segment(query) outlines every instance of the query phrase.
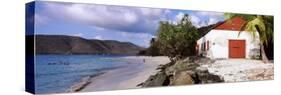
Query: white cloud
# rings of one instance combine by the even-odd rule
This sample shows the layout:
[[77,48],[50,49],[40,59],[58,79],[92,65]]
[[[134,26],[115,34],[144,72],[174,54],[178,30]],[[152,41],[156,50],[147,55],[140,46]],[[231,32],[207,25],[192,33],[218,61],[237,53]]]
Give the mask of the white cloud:
[[101,27],[91,27],[97,30],[98,31],[102,31],[107,30]]
[[208,22],[208,25],[215,24],[215,23],[219,22],[219,19],[215,18],[210,18]]
[[203,11],[199,11],[201,12],[196,12],[197,15],[205,16],[214,17],[219,17],[223,16],[224,13],[220,12],[213,12]]
[[82,33],[78,33],[76,34],[72,35],[74,36],[76,36],[81,37],[85,35]]
[[54,18],[64,19],[64,20],[76,22],[87,25],[116,30],[130,32],[144,32],[153,34],[156,30],[158,21],[160,21],[162,17],[166,15],[169,11],[165,9],[140,8],[130,7],[131,8],[125,7],[114,6],[98,5],[80,4],[62,3],[57,3],[47,2],[49,3],[44,3],[44,10],[40,13],[45,13],[45,14],[53,17]]
[[192,24],[196,27],[201,27],[201,22],[200,18],[194,15],[190,15],[190,17]]
[[120,32],[122,36],[129,38],[141,38],[139,39],[152,38],[156,36],[151,35],[153,34],[143,33],[130,33],[124,32]]
[[155,36],[151,34],[147,33],[132,33],[124,32],[120,32],[122,36],[126,38],[134,40],[132,39],[141,39],[139,43],[142,43],[140,44],[144,47],[148,47],[150,44],[150,42],[151,38],[155,38]]
[[[211,12],[191,12],[193,13],[189,13],[189,16],[191,21],[194,26],[198,28],[200,27],[209,25],[214,24],[218,22],[224,20],[222,19],[223,17],[223,13]],[[171,22],[174,24],[176,24],[180,22],[180,21],[183,17],[185,13],[181,12],[180,12],[173,18],[175,19]]]
[[201,12],[196,12],[189,14],[191,19],[191,23],[192,22],[194,26],[199,27],[205,26],[209,25],[214,24],[220,21],[223,21],[224,19],[223,13],[214,12],[210,12],[200,11]]
[[175,22],[173,22],[174,24],[179,23],[184,16],[184,13],[183,12],[179,12],[175,17]]
[[99,40],[104,40],[102,36],[101,35],[97,35],[93,38]]
[[196,12],[195,14],[201,17],[207,17],[208,18],[205,23],[207,25],[215,24],[216,23],[220,21],[224,20],[224,13],[220,12],[212,12],[202,11],[200,12]]
[[[197,16],[193,14],[189,14],[190,20],[195,27],[201,27],[201,23],[200,25],[201,22],[201,19]],[[183,18],[185,13],[181,12],[179,12],[175,17],[173,22],[171,23],[176,24],[180,23],[181,19]]]
[[170,10],[160,9],[145,8],[140,8],[141,14],[144,16],[149,18],[150,19],[157,19],[165,17],[166,16],[162,14],[169,14],[170,12]]
[[35,24],[38,25],[42,25],[47,23],[47,21],[48,23],[50,19],[46,16],[40,14],[36,14],[34,15],[35,19],[34,17],[35,21]]

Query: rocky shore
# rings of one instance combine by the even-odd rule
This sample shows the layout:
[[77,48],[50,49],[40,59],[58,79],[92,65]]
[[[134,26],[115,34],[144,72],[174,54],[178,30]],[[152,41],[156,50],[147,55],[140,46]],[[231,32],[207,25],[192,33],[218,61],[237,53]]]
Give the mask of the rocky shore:
[[82,82],[73,86],[66,92],[89,91],[114,90],[122,89],[139,88],[151,87],[170,86],[181,85],[202,84],[215,83],[238,82],[246,81],[265,80],[272,80],[274,77],[274,63],[266,63],[266,64],[259,60],[235,59],[230,59],[214,60],[207,58],[193,56],[172,62],[166,57],[125,57],[128,59],[144,59],[146,60],[144,64],[130,64],[132,65],[125,68],[123,68],[109,71],[96,77],[88,77],[84,78]]
[[264,64],[259,60],[248,60],[244,59],[238,60],[231,60],[227,59],[223,60],[212,60],[208,58],[197,57],[193,56],[195,57],[190,57],[163,65],[158,65],[160,66],[156,69],[160,69],[159,70],[156,74],[151,76],[144,82],[137,86],[146,87],[169,86],[175,85],[179,85],[202,84],[211,83],[232,82],[261,80],[268,80],[273,79],[273,63]]
[[182,60],[179,60],[175,62],[171,62],[167,64],[163,65],[161,65],[157,68],[160,70],[157,74],[151,76],[144,82],[140,84],[139,85],[139,86],[146,87],[167,86],[176,85],[185,85],[194,84],[211,83],[215,83],[224,82],[224,80],[219,76],[209,73],[207,69],[203,68],[200,68],[200,65],[205,64],[210,64],[215,62],[215,61],[208,58],[193,57],[189,57]]

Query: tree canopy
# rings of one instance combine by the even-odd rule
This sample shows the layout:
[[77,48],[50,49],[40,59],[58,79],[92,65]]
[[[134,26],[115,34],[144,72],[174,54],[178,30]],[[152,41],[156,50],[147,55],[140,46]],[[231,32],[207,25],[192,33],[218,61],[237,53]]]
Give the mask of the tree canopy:
[[195,53],[196,40],[198,39],[198,35],[197,28],[194,26],[193,26],[191,22],[188,14],[185,14],[181,20],[178,24],[174,24],[167,21],[161,21],[158,29],[157,34],[156,42],[158,42],[159,46],[160,53],[170,57],[170,58],[174,58],[178,59],[182,58],[186,56],[194,55]]

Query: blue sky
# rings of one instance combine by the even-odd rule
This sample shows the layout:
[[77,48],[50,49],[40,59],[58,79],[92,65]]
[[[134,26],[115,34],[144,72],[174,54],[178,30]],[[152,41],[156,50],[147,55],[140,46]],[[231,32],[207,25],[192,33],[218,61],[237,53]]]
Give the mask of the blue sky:
[[116,40],[124,42],[131,42],[137,45],[144,47],[148,47],[151,38],[155,37],[156,32],[160,21],[169,21],[176,24],[180,20],[184,14],[189,14],[192,22],[195,27],[200,27],[216,23],[224,20],[223,13],[213,12],[198,11],[180,10],[162,9],[148,8],[135,7],[117,6],[99,5],[91,4],[83,4],[65,3],[36,1],[35,20],[35,27],[36,34],[59,35],[63,35],[78,36],[89,39],[110,40]]

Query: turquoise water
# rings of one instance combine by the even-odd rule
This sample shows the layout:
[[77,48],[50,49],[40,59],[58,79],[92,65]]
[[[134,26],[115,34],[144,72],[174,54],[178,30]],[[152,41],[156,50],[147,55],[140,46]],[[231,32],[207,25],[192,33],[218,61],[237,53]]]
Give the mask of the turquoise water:
[[64,92],[68,89],[74,84],[80,81],[83,77],[90,76],[95,76],[103,73],[109,70],[115,69],[127,66],[130,62],[140,62],[142,61],[137,61],[130,59],[131,60],[122,58],[125,56],[107,56],[87,55],[38,55],[36,56],[35,73],[35,84],[36,90],[35,88],[36,93],[53,93]]

